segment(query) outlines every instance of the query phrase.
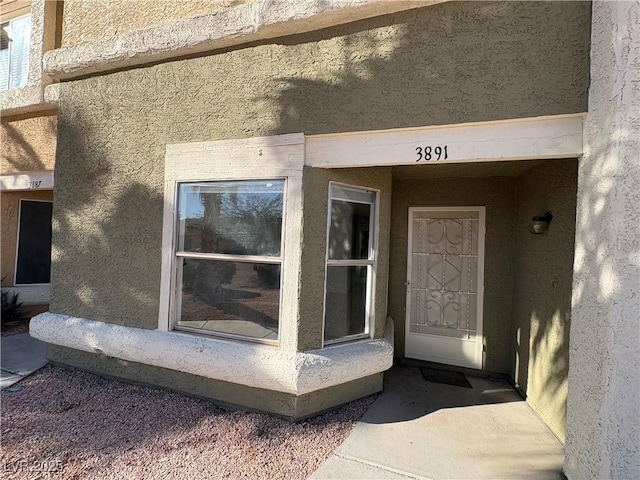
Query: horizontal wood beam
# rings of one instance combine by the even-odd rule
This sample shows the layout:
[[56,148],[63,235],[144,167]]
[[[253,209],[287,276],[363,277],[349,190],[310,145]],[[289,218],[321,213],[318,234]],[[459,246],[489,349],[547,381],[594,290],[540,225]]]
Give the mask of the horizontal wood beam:
[[486,162],[518,160],[574,158],[581,156],[583,151],[582,130],[584,113],[562,115],[414,128],[306,136],[305,164],[313,167],[334,168],[382,166],[447,163]]
[[0,191],[14,191],[37,190],[49,190],[53,189],[54,183],[54,175],[53,171],[45,171],[41,172],[31,172],[0,175]]

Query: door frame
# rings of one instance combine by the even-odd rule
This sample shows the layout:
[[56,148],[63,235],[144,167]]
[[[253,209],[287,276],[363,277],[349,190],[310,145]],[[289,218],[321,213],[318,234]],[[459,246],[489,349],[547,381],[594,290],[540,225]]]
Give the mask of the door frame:
[[[483,366],[484,338],[484,274],[485,252],[486,218],[486,206],[449,206],[445,207],[415,206],[408,207],[407,266],[405,284],[405,319],[404,323],[405,333],[405,346],[411,329],[409,328],[411,308],[411,286],[410,282],[412,270],[412,260],[411,251],[413,235],[413,224],[412,217],[415,212],[426,211],[435,211],[440,212],[466,210],[477,211],[479,215],[478,236],[478,260],[476,338],[476,345],[474,351],[474,359],[470,362],[461,362],[457,364],[448,362],[445,364],[467,367],[481,370]],[[422,360],[444,363],[443,361],[438,362],[438,357],[434,356],[429,359],[423,357]],[[436,335],[422,334],[427,336],[436,337]]]

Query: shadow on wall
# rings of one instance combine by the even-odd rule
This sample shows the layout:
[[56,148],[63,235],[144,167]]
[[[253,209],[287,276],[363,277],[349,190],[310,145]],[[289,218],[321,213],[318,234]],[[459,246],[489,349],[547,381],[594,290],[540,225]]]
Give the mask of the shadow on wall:
[[[65,130],[65,141],[58,144],[58,161],[55,166],[56,184],[54,192],[51,299],[51,311],[92,319],[145,328],[157,328],[157,320],[160,273],[158,260],[160,256],[157,238],[161,237],[161,224],[163,199],[160,193],[138,182],[126,181],[101,153],[102,145],[93,143],[92,133],[78,111],[71,122],[61,118],[59,127]],[[82,170],[65,163],[83,161]],[[148,217],[157,218],[152,230]],[[154,246],[157,251],[149,252],[148,244]],[[112,311],[120,314],[113,319]],[[149,319],[157,319],[152,324]]]
[[[283,44],[302,46],[317,67],[318,75],[280,77],[275,79],[274,93],[269,99],[280,112],[273,133],[300,131],[315,134],[446,124],[559,114],[585,111],[588,81],[589,12],[584,5],[489,3],[468,2],[438,5],[424,10],[384,17],[302,37],[283,40]],[[537,268],[535,257],[546,252],[522,252],[532,264],[525,262],[517,266],[522,275],[516,315],[519,345],[518,379],[537,410],[547,417],[557,434],[563,436],[566,407],[569,317],[572,278],[573,208],[565,222],[568,234],[561,264],[560,278],[551,278]],[[575,206],[575,183],[569,190]],[[563,28],[554,28],[554,21],[563,23]],[[567,30],[567,22],[576,27]]]
[[[579,472],[576,463],[590,464],[597,461],[590,455],[599,448],[576,452],[576,446],[584,446],[584,439],[609,440],[604,448],[609,454],[607,467],[630,465],[630,458],[638,459],[638,432],[640,424],[637,408],[640,403],[640,385],[638,381],[640,334],[639,322],[640,300],[638,293],[640,278],[638,258],[640,254],[640,190],[635,180],[639,175],[637,156],[639,149],[637,129],[619,127],[621,123],[631,126],[633,100],[628,100],[625,111],[619,111],[609,93],[602,90],[605,82],[601,78],[598,86],[592,87],[606,114],[599,109],[590,114],[595,119],[587,123],[587,128],[598,130],[585,133],[584,156],[579,165],[579,179],[574,270],[573,278],[570,375],[567,421],[574,429],[566,434],[583,437],[570,446],[574,472]],[[613,405],[619,402],[619,410]],[[627,472],[635,471],[630,466]]]
[[[512,312],[512,343],[514,350],[514,381],[526,393],[529,403],[548,423],[554,432],[564,441],[569,360],[569,338],[575,233],[575,215],[577,188],[577,160],[548,160],[524,173],[517,179],[518,185],[515,231],[516,250],[514,258],[514,278]],[[541,235],[533,234],[528,230],[533,216],[541,215],[550,210],[554,215],[547,232]]]
[[[451,2],[416,11],[376,18],[309,35],[284,39],[283,45],[302,45],[319,73],[313,79],[301,75],[276,78],[270,101],[279,109],[278,124],[273,133],[304,131],[313,134],[445,124],[569,113],[586,110],[588,67],[588,47],[581,56],[575,52],[575,44],[588,46],[589,28],[580,29],[581,22],[588,26],[588,9],[565,9],[557,5],[463,2]],[[575,30],[549,28],[556,16],[576,23]],[[525,45],[527,55],[519,54]]]
[[[46,116],[34,117],[30,114],[2,119],[2,131],[0,135],[3,144],[0,154],[0,164],[4,173],[22,171],[42,171],[51,169],[51,162],[42,157],[47,153],[53,156],[54,143],[50,143],[51,139],[56,139],[56,116]],[[30,128],[26,130],[22,128],[17,128],[16,124],[23,125],[27,124]]]

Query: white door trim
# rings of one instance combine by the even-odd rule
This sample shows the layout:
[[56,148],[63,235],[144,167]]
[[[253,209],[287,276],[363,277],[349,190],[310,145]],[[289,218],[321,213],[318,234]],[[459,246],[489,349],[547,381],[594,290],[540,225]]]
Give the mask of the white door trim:
[[[585,113],[570,114],[444,125],[360,132],[314,135],[305,136],[305,165],[314,167],[333,168],[408,165],[429,165],[443,163],[489,162],[519,160],[577,158],[583,154],[582,130]],[[429,147],[429,155],[424,154]]]
[[[434,207],[422,206],[408,208],[408,221],[406,290],[405,329],[405,346],[408,342],[410,331],[409,326],[411,309],[410,291],[411,287],[410,282],[412,275],[412,262],[411,253],[412,249],[413,227],[412,217],[415,212],[426,211],[433,211],[440,212],[466,210],[477,211],[479,215],[478,236],[478,268],[477,301],[477,317],[476,342],[473,358],[469,362],[453,363],[450,358],[437,355],[424,355],[419,359],[478,369],[483,369],[483,347],[484,343],[483,328],[484,280],[485,245],[486,221],[486,206],[466,206]],[[419,358],[413,356],[411,358]]]

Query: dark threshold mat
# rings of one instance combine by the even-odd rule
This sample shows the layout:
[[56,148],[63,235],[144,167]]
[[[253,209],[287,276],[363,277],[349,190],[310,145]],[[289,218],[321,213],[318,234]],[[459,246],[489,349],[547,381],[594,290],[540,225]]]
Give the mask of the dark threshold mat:
[[425,367],[421,367],[420,369],[423,379],[427,381],[468,388],[473,388],[464,374],[459,372],[448,371],[429,368]]

